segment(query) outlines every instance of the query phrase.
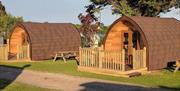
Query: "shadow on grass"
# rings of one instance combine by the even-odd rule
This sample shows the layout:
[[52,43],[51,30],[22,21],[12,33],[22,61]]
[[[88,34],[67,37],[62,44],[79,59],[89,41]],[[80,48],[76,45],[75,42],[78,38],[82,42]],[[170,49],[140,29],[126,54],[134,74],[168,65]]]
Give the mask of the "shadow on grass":
[[88,82],[90,83],[86,83],[79,85],[85,89],[79,90],[82,91],[179,91],[179,89],[173,89],[164,87],[152,88],[148,87],[134,86],[130,85],[116,84],[111,83],[97,82]]
[[3,90],[4,89],[9,85],[21,74],[24,69],[31,66],[32,65],[29,64],[25,65],[22,67],[9,66],[5,65],[0,65],[0,90]]
[[162,88],[169,89],[177,91],[180,91],[180,86],[178,87],[173,88],[173,87],[161,86],[158,87]]

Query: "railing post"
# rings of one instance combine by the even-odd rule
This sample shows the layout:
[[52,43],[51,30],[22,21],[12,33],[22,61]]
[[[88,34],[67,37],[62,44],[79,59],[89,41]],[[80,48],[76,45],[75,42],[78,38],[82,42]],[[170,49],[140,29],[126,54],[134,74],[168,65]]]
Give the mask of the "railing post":
[[136,51],[134,47],[133,50],[133,69],[136,69],[136,55],[135,51]]
[[0,59],[4,60],[5,58],[5,46],[3,45],[1,46],[0,44],[0,48],[1,54],[0,55]]
[[30,59],[30,45],[28,43],[27,48],[27,55],[29,61]]
[[7,41],[6,52],[7,56],[6,54],[6,58],[8,61],[9,51],[10,50],[9,46],[10,48],[9,44],[10,46],[9,39],[7,39]]
[[7,39],[7,52],[9,52],[9,39]]
[[143,50],[143,67],[146,67],[146,47],[144,47]]
[[102,69],[102,59],[103,61],[102,57],[103,53],[102,55],[103,51],[101,50],[103,50],[103,46],[101,46],[101,48],[100,46],[98,50],[99,58],[99,69]]
[[21,59],[20,58],[19,56],[20,56],[19,50],[20,52],[19,47],[17,44],[16,48],[17,46],[17,60]]
[[1,46],[0,47],[0,60],[4,59],[3,58],[2,53],[3,50]]
[[125,51],[126,50],[122,49],[122,71],[125,71]]
[[82,66],[82,51],[81,53],[82,50],[80,46],[79,49],[79,66]]
[[24,46],[22,44],[20,47],[19,45],[20,53],[20,59],[24,59]]
[[5,50],[4,53],[5,51],[5,56],[4,56],[6,61],[7,59],[8,61],[8,45],[6,45],[4,46]]

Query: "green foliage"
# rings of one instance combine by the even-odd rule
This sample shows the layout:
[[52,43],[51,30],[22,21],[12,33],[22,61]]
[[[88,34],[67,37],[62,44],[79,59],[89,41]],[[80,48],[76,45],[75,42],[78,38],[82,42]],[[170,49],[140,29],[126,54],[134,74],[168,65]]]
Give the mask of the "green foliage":
[[[100,38],[99,46],[102,44],[104,37],[108,29],[108,26],[106,26],[102,24],[101,24],[98,34]],[[84,37],[81,37],[82,44],[80,45],[85,46],[86,40],[85,41]],[[81,26],[80,24],[75,24],[76,28],[79,30]]]
[[108,28],[108,26],[102,25],[100,27],[100,32],[105,34],[107,32]]
[[167,12],[171,10],[168,10],[172,7],[180,8],[180,0],[91,0],[89,1],[93,3],[92,4],[96,5],[97,8],[105,8],[103,7],[110,5],[112,9],[112,13],[115,14],[119,14],[129,16],[141,15],[142,16],[149,16],[154,17],[152,16],[157,16],[162,12]]
[[50,61],[36,62],[28,62],[10,63],[2,63],[0,62],[1,65],[6,65],[18,67],[23,67],[25,65],[30,64],[31,66],[26,68],[26,69],[31,70],[45,72],[58,73],[62,74],[61,73],[75,76],[86,77],[101,79],[106,80],[121,82],[130,83],[140,84],[148,86],[159,87],[164,87],[169,88],[180,89],[180,71],[179,71],[176,73],[171,72],[167,70],[162,70],[158,72],[144,75],[142,76],[130,78],[117,77],[104,75],[97,74],[85,72],[78,71],[77,69],[77,65],[75,61],[73,60],[70,61],[70,60],[66,63],[62,62],[64,61],[58,62],[60,61],[54,62],[53,63],[51,59]]
[[23,18],[21,17],[17,17],[10,15],[12,14],[7,14],[5,8],[4,4],[3,6],[0,0],[0,36],[3,36],[6,40],[8,38],[11,31],[12,29],[13,31],[13,27],[18,23],[23,22]]
[[23,18],[21,17],[16,17],[9,14],[7,15],[1,16],[0,19],[0,29],[1,37],[2,35],[5,39],[8,38],[8,37],[10,33],[13,29],[16,24],[22,22],[23,22]]
[[79,30],[81,26],[80,24],[75,24],[76,28]]
[[[100,29],[100,33],[106,33],[107,29],[108,31],[108,26],[106,26],[102,24],[101,23]],[[80,24],[75,24],[76,28],[79,30],[81,26]]]
[[99,46],[101,46],[103,42],[105,36],[108,29],[108,26],[101,25],[100,30],[100,34],[99,32],[100,39]]
[[5,8],[2,4],[0,0],[0,16],[3,16],[7,14]]

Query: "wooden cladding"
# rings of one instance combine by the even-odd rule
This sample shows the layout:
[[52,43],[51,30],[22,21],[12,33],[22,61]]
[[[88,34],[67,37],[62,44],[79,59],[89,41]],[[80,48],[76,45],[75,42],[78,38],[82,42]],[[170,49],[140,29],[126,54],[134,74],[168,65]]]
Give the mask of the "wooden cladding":
[[129,28],[126,26],[121,22],[119,22],[119,23],[112,27],[111,32],[110,30],[106,36],[106,38],[104,42],[105,50],[121,50],[123,47],[123,41],[124,41],[122,37],[124,36],[123,31],[128,31]]
[[10,39],[10,53],[17,54],[18,50],[17,51],[17,46],[21,46],[25,44],[27,44],[27,37],[25,32],[24,29],[23,29],[20,27],[16,27],[13,32]]
[[8,46],[6,45],[1,45],[0,48],[0,60],[8,60]]
[[133,31],[131,31],[131,29],[127,26],[122,23],[124,22],[120,22],[116,24],[111,28],[111,29],[106,36],[106,39],[104,43],[105,47],[105,50],[121,50],[126,47],[129,47],[127,48],[128,50],[128,54],[131,55],[132,55],[132,49],[133,45],[132,41],[133,37],[132,34],[133,36]]

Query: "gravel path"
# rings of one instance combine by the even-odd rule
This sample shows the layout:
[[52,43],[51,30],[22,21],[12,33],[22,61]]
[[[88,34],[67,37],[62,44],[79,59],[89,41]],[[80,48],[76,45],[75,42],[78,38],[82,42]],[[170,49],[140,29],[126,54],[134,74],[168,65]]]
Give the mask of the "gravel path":
[[139,85],[138,85],[123,83],[108,81],[103,80],[95,79],[80,77],[72,76],[61,74],[48,73],[31,71],[27,70],[18,69],[3,67],[0,66],[0,79],[8,79],[14,81],[40,87],[45,88],[54,89],[64,91],[173,91],[171,90],[159,88],[152,88]]

